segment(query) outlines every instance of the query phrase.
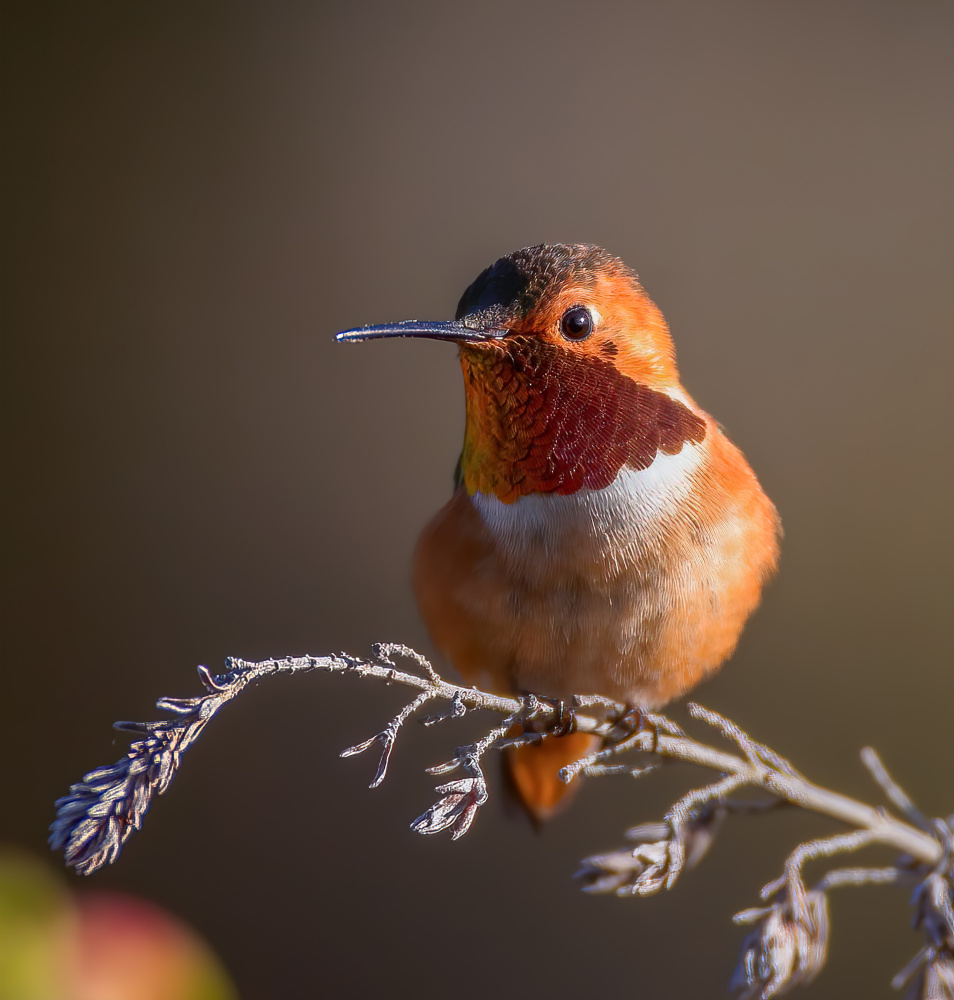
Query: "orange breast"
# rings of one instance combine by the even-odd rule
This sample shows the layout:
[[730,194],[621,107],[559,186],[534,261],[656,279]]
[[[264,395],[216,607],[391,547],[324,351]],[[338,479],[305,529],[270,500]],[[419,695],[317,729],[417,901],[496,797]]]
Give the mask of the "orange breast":
[[423,531],[415,556],[414,586],[422,615],[438,647],[468,681],[498,691],[527,691],[559,697],[594,692],[653,709],[684,693],[731,654],[777,560],[778,517],[741,454],[708,419],[705,440],[673,456],[659,455],[647,470],[626,469],[604,490],[581,490],[570,496],[530,494],[506,505],[495,498],[459,490]]

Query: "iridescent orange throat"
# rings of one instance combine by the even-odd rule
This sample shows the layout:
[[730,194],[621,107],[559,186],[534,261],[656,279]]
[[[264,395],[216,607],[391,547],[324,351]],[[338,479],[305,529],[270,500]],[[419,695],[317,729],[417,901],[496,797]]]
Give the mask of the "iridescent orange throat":
[[683,403],[631,379],[608,360],[595,355],[584,356],[535,337],[510,336],[494,345],[462,346],[461,359],[465,382],[466,424],[461,470],[467,492],[492,494],[507,504],[529,493],[573,494],[582,488],[601,489],[610,485],[624,466],[639,470],[648,468],[659,451],[676,455],[687,441],[700,442],[705,437],[706,423]]

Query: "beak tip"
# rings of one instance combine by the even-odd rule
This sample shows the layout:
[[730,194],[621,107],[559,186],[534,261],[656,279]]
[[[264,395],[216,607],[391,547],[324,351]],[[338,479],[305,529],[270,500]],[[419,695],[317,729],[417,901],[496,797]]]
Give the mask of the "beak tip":
[[355,328],[339,332],[334,335],[334,339],[336,343],[351,343],[360,342],[367,339],[372,339],[374,334],[374,330],[364,327],[359,328]]

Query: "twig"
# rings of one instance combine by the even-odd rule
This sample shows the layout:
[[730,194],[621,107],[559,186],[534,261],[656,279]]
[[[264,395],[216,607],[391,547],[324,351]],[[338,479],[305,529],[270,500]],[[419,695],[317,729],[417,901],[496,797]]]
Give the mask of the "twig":
[[[412,823],[412,829],[428,835],[449,829],[454,840],[466,833],[489,794],[482,763],[489,752],[562,734],[569,727],[601,737],[604,747],[564,769],[563,778],[646,774],[667,761],[683,761],[719,772],[719,779],[678,799],[661,824],[644,824],[629,832],[636,846],[586,859],[578,875],[587,891],[646,896],[672,887],[681,873],[699,863],[728,813],[761,812],[780,805],[795,805],[846,824],[849,832],[800,844],[786,861],[785,874],[763,890],[763,898],[776,897],[772,905],[739,913],[736,922],[752,924],[733,984],[745,998],[766,999],[813,978],[824,964],[827,946],[827,890],[841,886],[910,881],[918,886],[914,899],[917,926],[923,927],[928,943],[904,974],[918,997],[954,978],[954,908],[951,885],[954,836],[950,820],[926,820],[868,747],[861,758],[903,818],[808,782],[788,761],[715,712],[690,703],[688,711],[740,748],[741,755],[699,743],[664,716],[639,712],[599,695],[575,697],[570,718],[565,704],[538,697],[506,697],[456,685],[441,678],[426,659],[407,647],[386,643],[375,647],[371,660],[351,656],[295,657],[252,662],[229,658],[222,676],[198,668],[206,694],[187,699],[161,698],[157,706],[174,717],[155,723],[116,723],[117,728],[142,736],[116,764],[91,771],[59,801],[49,841],[79,873],[88,874],[115,860],[127,838],[140,827],[153,799],[167,790],[186,752],[216,713],[251,684],[270,676],[316,672],[350,674],[404,686],[418,692],[381,732],[341,753],[350,757],[378,744],[382,750],[371,788],[383,782],[398,733],[429,702],[446,702],[448,709],[419,721],[428,726],[484,709],[504,717],[475,743],[458,747],[448,761],[427,770],[437,776],[461,770],[465,776],[437,787],[438,801]],[[903,855],[896,867],[842,869],[829,872],[809,891],[802,882],[803,864],[875,844],[890,847]],[[628,752],[640,754],[649,762],[636,765],[608,762]],[[746,786],[769,793],[770,799],[734,798]],[[397,657],[413,663],[420,674],[397,668]]]
[[891,776],[881,761],[876,751],[870,747],[863,747],[860,753],[861,760],[884,791],[888,799],[907,817],[909,821],[923,830],[927,831],[931,830],[931,825],[924,815],[917,809],[910,798]]
[[386,729],[360,744],[347,748],[338,755],[343,758],[359,754],[377,742],[383,746],[376,774],[368,787],[375,788],[381,784],[386,774],[390,757],[398,732],[403,724],[420,708],[434,697],[433,693],[424,690],[413,701],[403,708],[399,714],[389,723]]

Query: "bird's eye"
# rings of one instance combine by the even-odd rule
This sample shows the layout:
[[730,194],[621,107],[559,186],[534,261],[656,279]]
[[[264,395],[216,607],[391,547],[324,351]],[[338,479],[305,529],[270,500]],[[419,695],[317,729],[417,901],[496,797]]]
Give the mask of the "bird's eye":
[[565,312],[561,321],[561,332],[565,339],[573,341],[580,341],[589,336],[593,329],[594,325],[593,317],[588,309],[582,306],[574,306]]

